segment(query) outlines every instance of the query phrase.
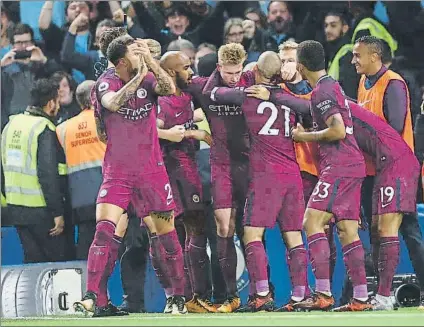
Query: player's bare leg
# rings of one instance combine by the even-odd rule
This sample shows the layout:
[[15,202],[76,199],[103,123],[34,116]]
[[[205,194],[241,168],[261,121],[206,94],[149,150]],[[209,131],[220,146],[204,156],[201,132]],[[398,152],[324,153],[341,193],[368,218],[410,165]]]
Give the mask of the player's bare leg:
[[375,297],[372,302],[375,310],[392,310],[394,309],[392,300],[390,298],[390,292],[393,280],[399,261],[400,244],[399,243],[398,232],[404,215],[400,213],[390,213],[373,217],[373,227],[378,233],[378,257],[375,263],[377,268],[379,279],[377,295]]
[[225,208],[223,209],[217,209],[214,211],[217,228],[217,246],[218,258],[223,276],[226,284],[227,300],[218,308],[218,312],[226,313],[233,312],[239,308],[241,304],[240,298],[237,291],[236,275],[237,255],[234,241],[234,237],[236,221],[236,208]]
[[292,286],[292,293],[290,301],[287,304],[276,310],[278,312],[290,312],[295,310],[294,306],[295,304],[305,300],[306,295],[306,291],[308,287],[307,272],[307,253],[303,241],[301,231],[291,231],[289,232],[283,232],[283,238],[285,242],[287,250],[287,261],[289,269]]
[[373,309],[372,305],[368,301],[367,281],[366,280],[364,250],[358,234],[358,229],[359,225],[357,220],[340,220],[337,224],[339,238],[342,245],[342,248],[345,265],[353,287],[353,297],[350,303],[335,309],[336,312],[351,311],[369,311]]
[[174,218],[173,211],[166,212],[150,212],[151,219],[143,220],[152,235],[153,230],[158,237],[158,239],[165,252],[165,256],[162,261],[165,275],[169,278],[172,289],[172,314],[187,314],[187,309],[185,305],[184,290],[184,285],[185,281],[184,274],[184,262],[182,249],[178,239],[174,224]]
[[269,288],[269,279],[267,271],[268,261],[267,255],[262,241],[265,228],[259,227],[245,226],[244,229],[243,241],[245,245],[245,255],[247,267],[249,272],[250,282],[255,285],[255,293],[253,297],[249,299],[248,307],[244,307],[239,311],[247,312],[274,311],[275,304]]
[[[128,218],[127,215],[123,215],[124,209],[112,204],[101,203],[96,206],[96,220],[97,222],[95,235],[89,251],[87,266],[87,291],[82,300],[74,303],[75,311],[82,312],[87,316],[93,315],[93,317],[115,315],[121,315],[121,312],[109,304],[107,293],[107,282],[113,270],[117,257],[118,251],[122,238],[119,234],[125,233]],[[116,227],[121,220],[122,222],[118,231],[118,235],[116,235]]]
[[209,259],[206,250],[207,241],[205,233],[205,219],[203,211],[191,211],[184,214],[183,220],[186,231],[186,243],[188,247],[187,252],[188,256],[189,272],[191,276],[193,292],[193,298],[186,303],[189,312],[203,313],[212,312],[217,312],[217,310],[210,300],[207,290],[208,266],[207,262]]
[[331,293],[330,280],[330,270],[329,266],[330,250],[327,238],[324,232],[324,228],[329,222],[332,217],[331,213],[326,212],[310,208],[307,208],[304,216],[303,226],[307,236],[310,260],[316,279],[316,286],[315,293],[312,298],[309,298],[292,306],[297,310],[304,310],[308,311],[315,310],[323,310],[325,311],[331,309],[334,304],[334,299]]

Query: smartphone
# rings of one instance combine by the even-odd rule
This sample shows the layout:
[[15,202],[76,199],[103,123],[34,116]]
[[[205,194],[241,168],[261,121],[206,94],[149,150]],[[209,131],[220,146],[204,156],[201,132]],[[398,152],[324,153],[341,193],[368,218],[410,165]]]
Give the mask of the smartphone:
[[31,57],[32,53],[32,51],[22,50],[24,51],[16,51],[15,57],[13,58],[18,59],[26,59]]

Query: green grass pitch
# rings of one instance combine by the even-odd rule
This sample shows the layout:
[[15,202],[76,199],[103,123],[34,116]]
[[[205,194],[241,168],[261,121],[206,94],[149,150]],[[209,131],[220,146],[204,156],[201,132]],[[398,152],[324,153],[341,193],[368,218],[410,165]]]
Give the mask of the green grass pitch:
[[244,314],[190,314],[182,316],[174,316],[162,314],[134,314],[122,317],[94,318],[85,318],[78,316],[35,318],[1,319],[1,326],[424,326],[424,311],[419,311],[415,308],[405,308],[397,311],[387,312],[340,313],[323,313],[319,312],[311,313],[266,313]]

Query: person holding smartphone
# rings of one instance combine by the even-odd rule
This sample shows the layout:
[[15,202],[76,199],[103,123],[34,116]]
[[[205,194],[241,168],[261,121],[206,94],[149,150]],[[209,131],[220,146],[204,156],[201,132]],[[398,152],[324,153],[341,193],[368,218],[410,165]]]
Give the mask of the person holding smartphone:
[[52,59],[48,59],[40,48],[35,44],[33,39],[34,33],[30,26],[25,24],[17,24],[14,29],[12,39],[12,48],[1,60],[1,73],[2,83],[6,86],[2,88],[2,98],[5,97],[2,108],[7,113],[7,117],[13,114],[17,114],[23,112],[30,102],[30,92],[35,80],[39,78],[48,76],[55,71],[60,70],[60,66]]

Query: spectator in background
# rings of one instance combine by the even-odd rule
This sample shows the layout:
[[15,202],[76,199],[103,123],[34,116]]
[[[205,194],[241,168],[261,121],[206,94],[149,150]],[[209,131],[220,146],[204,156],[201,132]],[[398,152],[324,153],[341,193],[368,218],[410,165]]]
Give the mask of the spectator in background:
[[330,12],[325,15],[324,22],[325,41],[324,45],[326,56],[326,61],[328,74],[338,81],[347,95],[356,100],[360,76],[356,73],[356,69],[351,63],[353,55],[352,54],[353,45],[350,41],[348,20],[342,12]]
[[148,37],[157,40],[161,44],[163,49],[167,49],[170,42],[179,38],[186,39],[190,41],[196,46],[202,42],[208,42],[218,45],[221,41],[220,33],[224,24],[223,17],[224,6],[221,2],[193,29],[189,29],[190,25],[190,11],[186,6],[179,4],[174,4],[164,10],[166,28],[160,26],[144,5],[142,2],[133,2],[132,5],[137,15],[139,21],[142,27],[145,31]]
[[11,48],[12,47],[11,42],[13,35],[13,31],[15,26],[14,22],[10,19],[10,15],[9,12],[6,7],[5,8],[3,4],[1,6],[1,27],[0,54],[0,58],[2,58],[4,54],[6,54]]
[[382,23],[377,20],[374,14],[375,1],[352,1],[350,8],[354,18],[354,23],[352,27],[353,32],[352,34],[351,43],[354,44],[356,40],[364,36],[373,36],[386,41],[389,45],[391,49],[393,56],[398,48],[398,44],[397,42]]
[[[59,110],[59,103],[58,86],[48,79],[40,79],[34,83],[30,93],[31,99],[25,113],[14,116],[6,126],[2,134],[2,160],[4,171],[6,196],[7,200],[9,221],[2,221],[2,225],[11,225],[16,227],[24,252],[24,263],[31,263],[63,261],[67,259],[65,255],[66,239],[64,234],[63,197],[60,173],[66,169],[64,155],[57,139],[53,121]],[[31,167],[28,171],[23,171],[22,166]]]
[[70,75],[62,71],[58,71],[52,75],[52,81],[59,85],[59,93],[60,109],[58,114],[56,117],[56,123],[59,124],[79,114],[80,112],[80,107],[76,99],[75,95],[75,91],[77,86],[75,82]]
[[256,28],[266,30],[268,26],[267,22],[267,18],[262,11],[258,8],[253,8],[251,7],[245,10],[244,17],[246,20],[250,20],[254,22],[256,27]]
[[269,26],[268,31],[268,38],[266,46],[267,50],[278,51],[278,46],[288,40],[295,37],[296,31],[291,11],[288,2],[282,1],[270,1],[268,4],[268,22]]
[[243,21],[241,18],[231,18],[226,21],[226,22],[224,26],[224,34],[223,36],[224,44],[231,43],[240,43],[240,45],[243,41],[244,36]]
[[196,51],[196,49],[192,42],[189,41],[185,39],[180,38],[171,42],[168,46],[167,51],[181,51],[190,59],[191,63],[191,67],[194,67]]
[[247,20],[243,21],[242,19],[238,18],[229,18],[224,27],[224,43],[239,43],[243,45],[247,52],[248,56],[244,64],[254,61],[258,59],[260,54],[265,50],[265,36],[261,29],[257,29],[253,21]]
[[415,76],[415,72],[409,68],[409,65],[405,62],[407,58],[403,57],[397,57],[393,58],[391,50],[389,46],[385,40],[381,40],[383,49],[382,57],[381,59],[383,64],[386,68],[391,70],[397,73],[402,76],[408,86],[410,102],[411,114],[412,122],[412,126],[415,126],[415,120],[417,116],[421,114],[421,107],[422,96],[420,88]]
[[[68,189],[71,203],[73,223],[78,226],[77,260],[87,260],[89,248],[94,237],[96,222],[96,202],[97,196],[102,180],[102,165],[105,153],[106,145],[99,140],[97,134],[94,113],[90,98],[91,90],[95,83],[94,81],[85,81],[78,86],[76,90],[76,97],[79,107],[79,114],[63,123],[58,126],[56,131],[58,139],[64,151],[66,159],[68,182]],[[60,90],[58,95],[61,97]]]
[[[90,50],[84,53],[77,51],[76,40],[77,42],[77,30],[86,24],[85,17],[84,15],[79,15],[71,24],[63,42],[61,54],[61,59],[64,64],[73,69],[76,69],[82,72],[87,79],[95,79],[94,76],[95,73],[94,68],[95,63],[102,57],[104,57],[104,54],[97,50]],[[113,20],[107,19],[99,23],[96,29],[96,35],[95,44],[98,48],[98,43],[102,32],[108,28],[117,26]]]
[[[92,22],[90,19],[91,4],[87,1],[72,1],[67,3],[66,14],[67,23],[63,27],[59,27],[52,22],[53,1],[46,1],[41,11],[39,18],[39,26],[41,34],[46,45],[46,51],[52,56],[59,57],[65,36],[69,28],[77,18],[79,15],[78,22],[74,24],[76,37],[75,42],[75,51],[82,53],[85,53],[92,48],[95,40],[90,30]],[[86,78],[82,72],[74,69],[72,72],[73,79],[78,83],[82,82]]]
[[27,24],[17,24],[14,29],[12,39],[13,47],[9,52],[5,54],[1,61],[2,91],[2,111],[4,111],[6,117],[15,114],[23,112],[30,102],[30,91],[36,78],[49,76],[55,71],[59,70],[59,65],[52,59],[48,59],[44,54],[40,47],[36,46],[33,39],[33,31]]
[[197,51],[195,56],[195,60],[194,64],[195,72],[198,73],[198,66],[199,60],[203,57],[208,54],[215,53],[217,52],[217,48],[212,44],[208,43],[202,43],[197,47]]

